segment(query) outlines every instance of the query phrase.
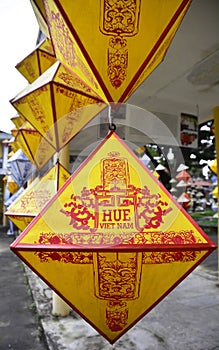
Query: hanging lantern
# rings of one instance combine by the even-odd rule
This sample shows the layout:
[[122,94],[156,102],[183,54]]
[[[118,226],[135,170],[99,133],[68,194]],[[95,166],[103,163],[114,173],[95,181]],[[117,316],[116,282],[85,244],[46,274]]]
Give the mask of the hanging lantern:
[[62,298],[112,344],[155,306],[217,247],[168,193],[163,186],[128,148],[129,147],[112,131],[97,147],[77,170],[70,177],[57,193],[11,246],[12,250]]
[[13,122],[17,129],[19,129],[19,127],[21,127],[25,120],[22,116],[17,115],[17,116],[11,118],[12,123]]
[[69,172],[60,164],[58,163],[50,169],[42,178],[36,178],[20,195],[9,207],[5,214],[22,232],[26,227],[33,219],[43,208],[47,203],[56,193],[59,188],[63,185],[70,175]]
[[179,182],[180,181],[188,182],[190,178],[190,177],[189,173],[184,170],[180,171],[176,176],[176,178]]
[[30,123],[26,122],[19,129],[16,137],[15,140],[24,153],[37,168],[38,169],[42,169],[45,165],[52,157],[55,153],[56,152],[54,148],[47,142],[45,138],[43,138],[41,134],[35,129],[33,127]]
[[86,2],[86,10],[81,17],[82,4],[80,1],[56,0],[44,0],[44,6],[51,38],[57,58],[96,92],[99,97],[105,101],[124,102],[140,85],[159,64],[163,59],[172,40],[191,2],[190,0],[174,0],[161,4],[159,0],[143,1],[111,1],[103,0]]
[[190,207],[191,203],[191,199],[188,193],[184,192],[184,194],[183,192],[177,200],[177,202],[181,204],[185,209],[188,209]]
[[10,174],[19,187],[24,185],[30,177],[32,174],[35,168],[23,152],[19,149],[18,151],[14,153],[14,154],[8,161],[8,165],[10,172]]
[[102,110],[106,107],[106,104],[99,100],[91,90],[80,80],[69,72],[60,62],[57,62],[45,72],[36,80],[14,98],[10,102],[14,107],[46,140],[55,150],[59,151],[92,119]]
[[51,66],[56,62],[56,59],[52,45],[52,44],[49,38],[46,38],[37,46],[35,50],[26,57],[19,63],[15,66],[18,71],[26,78],[29,83],[31,83],[34,81]]

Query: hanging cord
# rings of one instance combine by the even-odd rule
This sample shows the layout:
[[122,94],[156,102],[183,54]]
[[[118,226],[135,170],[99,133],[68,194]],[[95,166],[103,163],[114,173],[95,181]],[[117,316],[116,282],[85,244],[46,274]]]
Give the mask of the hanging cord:
[[115,131],[116,130],[116,126],[112,121],[111,111],[111,107],[109,104],[108,113],[109,126],[109,130],[111,131]]

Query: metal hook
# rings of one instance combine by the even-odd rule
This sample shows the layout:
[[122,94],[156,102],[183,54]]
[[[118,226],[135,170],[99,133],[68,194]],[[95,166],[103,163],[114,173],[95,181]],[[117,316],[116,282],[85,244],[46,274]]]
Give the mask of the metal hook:
[[114,131],[116,130],[116,126],[112,121],[111,111],[111,107],[109,104],[108,112],[109,126],[109,130]]
[[114,123],[110,123],[112,124],[109,124],[109,130],[114,131],[116,130],[116,125]]

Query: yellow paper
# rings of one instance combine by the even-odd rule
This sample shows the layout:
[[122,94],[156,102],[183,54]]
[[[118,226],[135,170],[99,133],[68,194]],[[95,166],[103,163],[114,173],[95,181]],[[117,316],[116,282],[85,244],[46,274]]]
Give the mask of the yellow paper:
[[16,137],[16,141],[19,146],[22,150],[25,155],[29,158],[31,162],[35,164],[35,166],[39,169],[43,168],[50,159],[51,159],[55,152],[55,150],[41,135],[37,130],[35,130],[31,124],[27,122],[25,122],[21,128],[20,127]]
[[55,195],[57,191],[65,182],[70,175],[68,172],[61,164],[58,163],[49,170],[42,178],[38,178],[33,181],[9,207],[5,214],[20,230],[24,230],[26,227],[32,220],[43,208],[51,198]]
[[58,151],[64,147],[83,127],[101,111],[106,107],[106,104],[99,100],[93,91],[89,88],[77,77],[71,74],[60,62],[56,62],[36,80],[25,89],[18,94],[15,98],[10,101],[19,114],[23,115],[30,123],[50,144],[54,149]]
[[45,38],[36,48],[36,49],[15,66],[18,71],[27,79],[29,83],[31,83],[35,80],[51,66],[56,62],[56,59],[51,42],[49,38]]

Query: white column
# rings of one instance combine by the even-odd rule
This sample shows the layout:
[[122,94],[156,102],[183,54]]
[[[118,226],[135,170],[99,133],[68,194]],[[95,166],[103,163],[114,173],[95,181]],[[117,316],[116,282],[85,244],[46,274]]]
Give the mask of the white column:
[[[65,316],[69,315],[70,311],[70,306],[61,298],[54,292],[53,291],[52,310],[52,314],[58,316]],[[68,170],[69,170],[69,156],[70,152],[69,149],[69,145],[68,145],[64,147],[62,151],[60,151],[60,156],[59,160],[62,165]]]

